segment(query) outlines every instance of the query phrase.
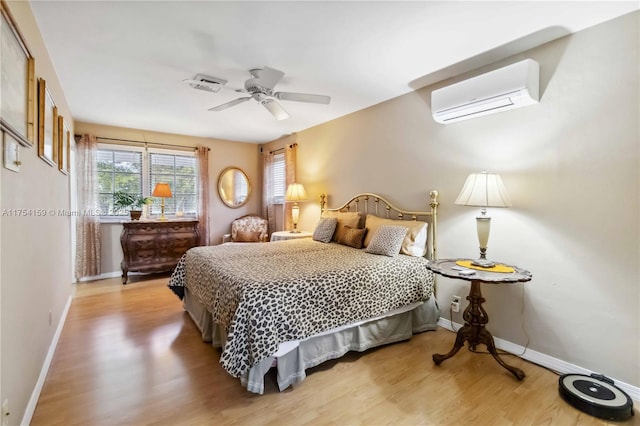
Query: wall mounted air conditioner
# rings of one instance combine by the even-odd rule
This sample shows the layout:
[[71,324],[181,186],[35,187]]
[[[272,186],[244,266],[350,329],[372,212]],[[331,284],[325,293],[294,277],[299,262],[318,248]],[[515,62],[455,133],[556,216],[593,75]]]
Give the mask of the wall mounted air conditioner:
[[445,124],[504,111],[538,103],[539,97],[539,65],[535,60],[527,59],[508,66],[432,91],[431,100],[433,117],[436,122]]

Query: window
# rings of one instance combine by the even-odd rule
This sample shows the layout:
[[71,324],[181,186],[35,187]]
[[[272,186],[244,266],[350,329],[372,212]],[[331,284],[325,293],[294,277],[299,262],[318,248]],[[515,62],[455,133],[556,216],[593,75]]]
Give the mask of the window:
[[[139,196],[150,197],[157,182],[168,182],[171,188],[172,198],[165,198],[165,215],[182,212],[186,215],[195,215],[197,208],[197,161],[194,154],[190,152],[150,149],[146,151],[142,148],[116,145],[99,144],[97,158],[99,189],[99,207],[103,217],[127,215],[127,212],[114,210],[113,192],[123,191]],[[154,197],[154,201],[149,210],[150,215],[160,215],[162,199]]]
[[102,216],[124,215],[127,212],[115,211],[113,192],[124,191],[136,195],[141,196],[143,187],[142,178],[142,167],[143,151],[132,151],[120,148],[114,149],[98,149],[97,156],[98,182],[98,196],[99,208]]
[[[172,191],[172,197],[165,199],[165,214],[174,214],[178,212],[195,214],[197,207],[197,181],[196,158],[192,155],[189,156],[185,155],[167,154],[156,152],[150,152],[149,159],[150,166],[149,193],[151,194],[157,182],[168,182]],[[151,207],[151,214],[161,214],[161,200],[157,200]]]
[[284,153],[279,153],[274,155],[273,160],[271,171],[272,175],[273,188],[274,204],[284,204],[285,192],[286,192],[285,157]]

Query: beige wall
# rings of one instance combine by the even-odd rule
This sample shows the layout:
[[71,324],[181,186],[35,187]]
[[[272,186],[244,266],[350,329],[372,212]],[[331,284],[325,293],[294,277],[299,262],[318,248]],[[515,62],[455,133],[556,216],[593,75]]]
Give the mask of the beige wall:
[[[191,146],[203,145],[209,147],[210,222],[211,228],[209,233],[211,244],[220,244],[223,234],[230,232],[230,225],[233,219],[249,213],[260,213],[261,203],[261,189],[262,183],[261,168],[258,152],[258,145],[254,144],[188,136],[125,128],[88,123],[77,121],[75,125],[76,133],[89,133],[100,137],[155,142],[174,145]],[[228,166],[235,166],[244,170],[250,181],[252,188],[248,203],[242,207],[236,209],[232,209],[223,204],[217,193],[217,183],[219,174]],[[119,239],[122,228],[120,224],[101,224],[102,238],[102,252],[101,273],[106,274],[120,271],[120,263],[122,259],[122,251]]]
[[[38,158],[36,145],[29,149],[23,149],[21,155],[22,165],[18,174],[1,168],[1,207],[3,211],[10,209],[46,209],[47,216],[11,216],[3,214],[1,218],[1,344],[1,401],[8,397],[10,404],[10,424],[18,424],[21,420],[36,383],[55,332],[71,293],[71,222],[69,217],[47,213],[52,209],[70,209],[70,177],[64,175]],[[8,7],[32,54],[35,58],[35,73],[37,78],[44,78],[60,113],[73,133],[74,122],[28,2],[8,2]]]
[[[530,57],[540,62],[542,97],[538,105],[448,125],[439,125],[431,119],[430,91],[445,84],[428,87],[298,134],[298,179],[313,198],[326,190],[332,207],[358,192],[376,192],[409,209],[426,209],[430,189],[440,190],[439,257],[475,257],[478,252],[474,219],[479,209],[453,205],[467,174],[485,169],[500,173],[514,203],[511,209],[489,209],[493,220],[488,257],[530,269],[534,278],[528,284],[483,286],[490,321],[489,328],[496,336],[524,346],[529,335],[529,348],[636,386],[640,386],[639,197],[639,107],[638,12],[498,62],[462,77],[468,77]],[[437,292],[443,316],[448,317],[449,302],[453,294],[466,296],[469,284],[461,281],[438,278]],[[301,229],[313,229],[319,210],[317,203],[304,203],[301,209]],[[462,323],[461,314],[455,314],[454,320]]]

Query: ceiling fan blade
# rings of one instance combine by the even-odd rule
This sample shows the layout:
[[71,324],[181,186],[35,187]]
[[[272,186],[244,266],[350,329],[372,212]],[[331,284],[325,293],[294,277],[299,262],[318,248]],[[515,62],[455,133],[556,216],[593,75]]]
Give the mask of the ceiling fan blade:
[[310,94],[290,92],[274,92],[274,97],[281,100],[293,101],[314,103],[321,104],[329,104],[331,99],[329,96],[321,95]]
[[266,99],[260,102],[277,120],[282,120],[287,119],[291,116],[289,114],[279,103],[272,99]]
[[[284,77],[285,73],[281,71],[271,68],[265,66],[261,69],[256,69],[249,71],[254,78],[247,81],[248,85],[252,85],[252,83],[268,90],[272,90],[275,85]],[[245,84],[245,88],[248,86]]]
[[229,108],[252,99],[251,97],[242,97],[244,98],[239,98],[225,103],[209,109],[209,111],[221,111]]

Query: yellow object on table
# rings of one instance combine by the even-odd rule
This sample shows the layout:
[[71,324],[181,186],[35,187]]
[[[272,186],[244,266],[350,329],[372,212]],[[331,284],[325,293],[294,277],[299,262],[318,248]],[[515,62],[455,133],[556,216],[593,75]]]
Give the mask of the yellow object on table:
[[514,268],[510,266],[502,264],[496,264],[495,266],[488,268],[477,266],[472,264],[473,260],[457,260],[456,264],[463,267],[483,271],[501,273],[511,273],[516,272]]

